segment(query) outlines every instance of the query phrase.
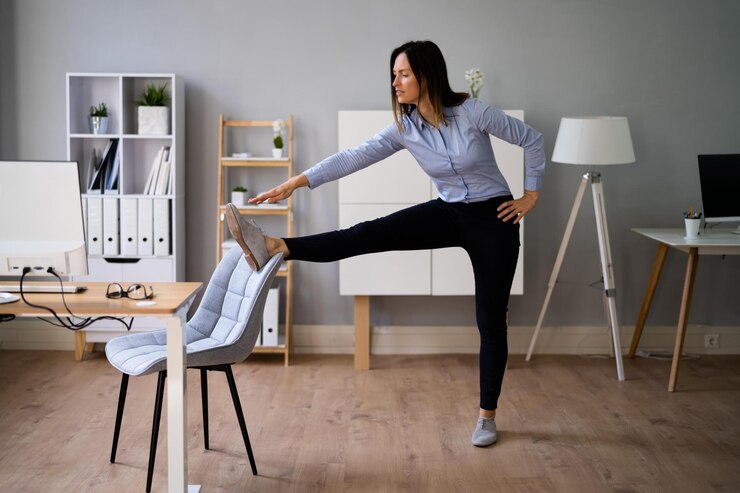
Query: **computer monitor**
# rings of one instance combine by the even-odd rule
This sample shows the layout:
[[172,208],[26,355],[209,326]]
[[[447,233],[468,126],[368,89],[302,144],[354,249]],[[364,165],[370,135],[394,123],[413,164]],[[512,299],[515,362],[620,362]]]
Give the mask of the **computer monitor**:
[[[716,155],[699,155],[698,159],[701,191],[705,222],[709,223],[728,222],[740,222],[740,154],[718,154]],[[732,232],[740,235],[740,224],[737,229]]]
[[0,276],[20,277],[25,267],[31,267],[31,274],[48,275],[47,270],[50,266],[61,276],[80,276],[88,274],[87,254],[83,221],[78,166],[76,162],[36,161],[0,161]]

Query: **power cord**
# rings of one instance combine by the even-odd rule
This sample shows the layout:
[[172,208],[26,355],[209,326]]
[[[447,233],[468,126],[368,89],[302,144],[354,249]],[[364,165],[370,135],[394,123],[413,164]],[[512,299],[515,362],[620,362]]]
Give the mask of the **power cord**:
[[[673,359],[673,353],[669,352],[654,352],[642,350],[637,350],[635,354],[638,357],[647,359],[651,359],[669,361]],[[692,353],[682,353],[679,359],[686,360],[700,359],[702,357],[698,354]]]
[[[110,320],[117,321],[124,325],[129,332],[131,330],[134,319],[132,316],[127,323],[123,318],[110,316],[88,317],[79,317],[73,314],[73,313],[66,303],[65,294],[63,288],[63,281],[60,275],[51,266],[45,271],[58,279],[61,289],[61,294],[63,303],[66,310],[71,316],[65,317],[66,321],[61,318],[54,310],[46,306],[33,304],[26,299],[23,287],[23,283],[26,276],[32,269],[29,267],[24,267],[20,282],[20,291],[21,297],[26,304],[32,307],[48,311],[57,321],[57,323],[42,317],[36,317],[40,320],[55,326],[77,331],[88,327],[97,321],[104,320]],[[75,322],[73,318],[80,319],[80,322]]]

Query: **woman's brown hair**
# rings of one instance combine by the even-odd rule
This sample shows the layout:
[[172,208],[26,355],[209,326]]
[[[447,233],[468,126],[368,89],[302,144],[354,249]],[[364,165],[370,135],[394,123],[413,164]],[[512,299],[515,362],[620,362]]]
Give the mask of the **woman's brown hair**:
[[445,123],[443,112],[443,107],[447,107],[460,105],[470,96],[466,93],[453,92],[449,84],[445,60],[439,47],[431,41],[410,41],[394,49],[390,58],[390,68],[392,107],[395,120],[400,132],[403,132],[402,115],[410,115],[417,105],[411,104],[399,103],[392,84],[395,77],[393,71],[395,60],[401,53],[405,53],[412,71],[420,86],[420,99],[426,90],[437,122]]

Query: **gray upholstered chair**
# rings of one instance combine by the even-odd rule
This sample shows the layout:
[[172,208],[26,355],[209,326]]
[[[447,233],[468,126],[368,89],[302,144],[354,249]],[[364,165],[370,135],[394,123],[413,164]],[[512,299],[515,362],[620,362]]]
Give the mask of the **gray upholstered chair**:
[[[277,254],[258,272],[252,271],[245,261],[241,248],[233,248],[226,254],[213,273],[197,311],[185,327],[185,337],[188,368],[200,369],[201,382],[205,448],[209,449],[208,424],[207,371],[221,371],[225,372],[253,474],[257,474],[256,467],[240,402],[231,368],[232,364],[242,361],[249,356],[254,347],[261,330],[264,306],[269,289],[282,261],[282,254]],[[166,374],[166,330],[120,336],[109,341],[106,346],[106,355],[110,363],[123,374],[120,391],[110,462],[115,462],[116,452],[129,377],[159,373],[155,403],[146,488],[147,493],[151,488]]]

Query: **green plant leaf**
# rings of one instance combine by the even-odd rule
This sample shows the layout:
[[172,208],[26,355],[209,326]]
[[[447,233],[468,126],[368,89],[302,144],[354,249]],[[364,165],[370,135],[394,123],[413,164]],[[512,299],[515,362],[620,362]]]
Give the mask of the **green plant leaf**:
[[168,97],[166,89],[167,83],[165,83],[160,86],[150,83],[142,93],[141,95],[141,99],[135,102],[140,106],[166,106],[168,99]]
[[101,102],[97,107],[95,106],[91,106],[90,109],[90,116],[95,117],[107,117],[108,115],[108,109],[105,103]]

